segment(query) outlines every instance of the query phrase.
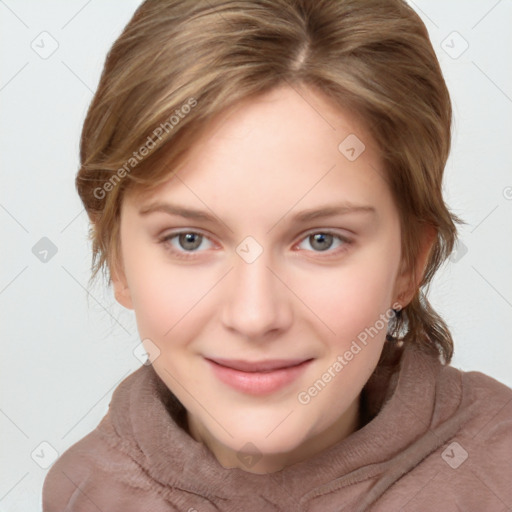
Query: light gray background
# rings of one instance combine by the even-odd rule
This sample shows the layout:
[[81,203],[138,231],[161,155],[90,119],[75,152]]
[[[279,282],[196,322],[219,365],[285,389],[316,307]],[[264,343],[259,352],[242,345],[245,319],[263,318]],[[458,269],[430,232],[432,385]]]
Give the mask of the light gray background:
[[[106,53],[141,1],[114,1],[0,0],[0,68],[1,148],[0,216],[1,228],[0,309],[2,332],[0,419],[1,445],[0,512],[39,511],[41,486],[55,452],[59,454],[94,429],[107,410],[112,392],[122,379],[141,365],[132,352],[139,342],[132,313],[121,309],[101,285],[87,291],[90,259],[86,218],[73,185],[78,163],[78,140],[86,110],[97,84]],[[453,148],[446,172],[446,196],[450,207],[468,223],[460,230],[462,244],[436,279],[430,298],[451,327],[456,343],[453,365],[466,370],[480,370],[512,387],[512,344],[509,336],[512,326],[512,64],[511,0],[418,0],[412,3],[427,25],[451,92],[455,117]],[[42,237],[48,237],[58,250],[41,262],[31,250]],[[51,56],[47,55],[55,44],[59,46]]]

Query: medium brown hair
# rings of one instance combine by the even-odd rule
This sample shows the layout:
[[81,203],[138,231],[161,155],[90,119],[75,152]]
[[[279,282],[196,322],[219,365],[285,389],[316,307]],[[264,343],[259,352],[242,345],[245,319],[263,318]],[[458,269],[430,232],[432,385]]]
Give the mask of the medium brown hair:
[[389,186],[400,215],[403,263],[411,268],[420,250],[422,227],[432,225],[438,232],[419,288],[394,325],[393,333],[429,352],[439,354],[449,364],[454,348],[448,327],[430,305],[424,293],[434,274],[451,252],[456,238],[456,218],[447,208],[442,197],[442,176],[450,148],[452,112],[450,97],[426,28],[417,14],[402,0],[147,0],[142,3],[107,55],[100,82],[84,123],[80,151],[81,164],[76,181],[78,191],[92,222],[93,278],[101,268],[107,276],[119,260],[120,207],[127,189],[146,191],[169,179],[213,118],[239,101],[255,97],[282,85],[315,87],[338,105],[359,115],[379,148],[386,169]]

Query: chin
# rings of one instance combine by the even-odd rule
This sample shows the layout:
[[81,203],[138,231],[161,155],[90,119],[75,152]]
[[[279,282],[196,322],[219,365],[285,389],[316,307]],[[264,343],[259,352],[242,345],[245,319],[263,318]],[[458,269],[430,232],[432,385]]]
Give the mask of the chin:
[[307,440],[308,430],[303,422],[293,418],[294,412],[288,417],[289,411],[275,415],[270,415],[265,417],[253,415],[245,418],[235,417],[230,422],[228,418],[225,424],[229,434],[216,426],[215,431],[211,431],[220,442],[230,449],[236,452],[243,451],[244,447],[249,450],[254,446],[254,450],[263,455],[276,455],[288,453],[296,449]]

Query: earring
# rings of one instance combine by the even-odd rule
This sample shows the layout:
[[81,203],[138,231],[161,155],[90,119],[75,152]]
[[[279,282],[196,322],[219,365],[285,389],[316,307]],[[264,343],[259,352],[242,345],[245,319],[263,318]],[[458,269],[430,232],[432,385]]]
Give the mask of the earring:
[[[401,318],[402,312],[401,306],[398,307],[400,308],[394,309],[396,308],[392,308],[393,314],[394,312],[394,317],[393,319],[395,322]],[[389,332],[386,336],[386,341],[391,342],[397,342],[399,338],[392,336]]]

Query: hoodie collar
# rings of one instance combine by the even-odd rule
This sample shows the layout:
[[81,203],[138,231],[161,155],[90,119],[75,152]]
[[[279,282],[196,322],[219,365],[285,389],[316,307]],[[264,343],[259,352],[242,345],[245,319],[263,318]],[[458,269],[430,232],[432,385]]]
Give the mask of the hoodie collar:
[[153,479],[163,485],[203,496],[226,498],[253,492],[260,493],[264,490],[270,496],[285,492],[298,497],[317,494],[323,489],[342,486],[373,477],[379,470],[374,466],[391,459],[428,431],[434,414],[437,376],[442,366],[438,359],[409,344],[402,346],[393,344],[386,347],[386,353],[363,389],[361,395],[361,427],[344,440],[306,460],[289,466],[278,472],[260,475],[247,472],[238,468],[223,468],[207,447],[190,436],[186,429],[186,410],[158,376],[152,366],[143,366],[125,379],[114,392],[109,411],[111,421],[118,435],[123,438],[123,445]]

